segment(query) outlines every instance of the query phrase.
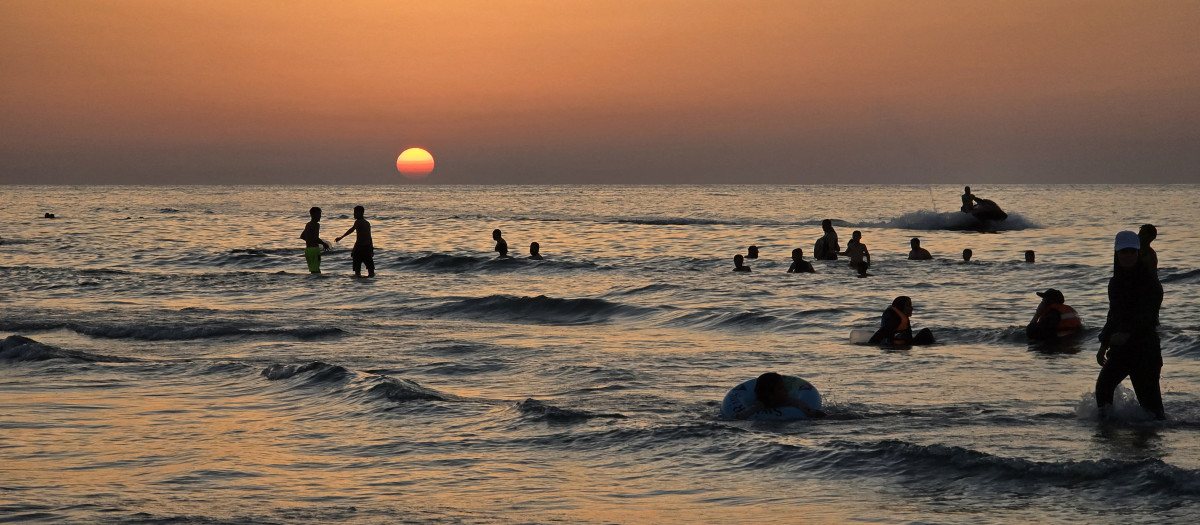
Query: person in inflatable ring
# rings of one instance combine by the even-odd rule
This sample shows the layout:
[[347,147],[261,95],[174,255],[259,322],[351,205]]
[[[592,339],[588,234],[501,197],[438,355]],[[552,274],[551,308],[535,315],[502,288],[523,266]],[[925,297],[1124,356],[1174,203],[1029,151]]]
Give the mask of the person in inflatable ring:
[[774,372],[769,372],[761,375],[757,378],[755,388],[755,401],[753,405],[738,412],[733,416],[737,419],[744,419],[760,411],[790,406],[798,409],[811,418],[822,418],[826,416],[825,412],[811,407],[801,399],[791,397],[781,375]]

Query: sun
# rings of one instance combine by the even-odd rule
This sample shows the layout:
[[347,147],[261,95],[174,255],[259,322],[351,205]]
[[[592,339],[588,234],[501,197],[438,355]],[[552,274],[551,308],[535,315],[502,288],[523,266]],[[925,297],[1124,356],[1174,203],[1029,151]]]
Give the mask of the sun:
[[402,175],[411,179],[417,179],[422,178],[430,174],[434,168],[435,164],[433,156],[427,150],[417,147],[404,150],[398,157],[396,162],[397,168]]

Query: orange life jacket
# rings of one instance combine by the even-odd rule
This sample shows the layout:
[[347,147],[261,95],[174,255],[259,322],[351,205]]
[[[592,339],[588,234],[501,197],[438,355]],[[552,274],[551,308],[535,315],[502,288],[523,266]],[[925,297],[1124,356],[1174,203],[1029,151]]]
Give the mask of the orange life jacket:
[[909,318],[899,308],[892,306],[891,308],[899,317],[901,321],[896,328],[893,334],[893,344],[900,345],[910,344],[910,341],[896,338],[895,339],[894,334],[910,330]]
[[1081,321],[1076,311],[1071,307],[1064,304],[1052,304],[1047,307],[1060,313],[1060,320],[1056,328],[1058,337],[1074,334],[1079,331],[1081,325]]

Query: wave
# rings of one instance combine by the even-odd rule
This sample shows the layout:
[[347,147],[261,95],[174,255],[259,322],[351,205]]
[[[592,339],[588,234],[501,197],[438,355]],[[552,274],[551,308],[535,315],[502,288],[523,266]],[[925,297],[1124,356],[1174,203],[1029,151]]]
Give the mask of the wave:
[[262,370],[260,375],[273,381],[292,378],[298,374],[313,372],[311,379],[317,382],[339,381],[348,375],[349,371],[343,367],[328,364],[321,362],[312,362],[304,365],[291,365],[273,364]]
[[67,350],[44,344],[24,336],[13,335],[0,342],[0,360],[13,361],[42,361],[54,359],[65,359],[80,362],[112,362],[116,363],[129,362],[135,362],[135,359],[114,357],[88,353],[83,351]]
[[534,420],[557,423],[565,423],[580,422],[598,418],[624,419],[628,416],[617,413],[598,413],[582,410],[561,408],[530,398],[516,404],[514,408],[522,414],[527,416],[531,416]]
[[654,310],[611,302],[601,299],[569,299],[553,298],[542,295],[534,297],[520,297],[508,295],[492,295],[484,297],[460,300],[428,309],[431,313],[454,316],[469,316],[473,319],[497,320],[567,325],[605,323],[621,317],[637,317],[649,314]]
[[935,212],[927,210],[923,210],[904,214],[898,217],[875,223],[864,223],[859,226],[865,227],[888,228],[931,231],[941,230],[964,231],[1015,231],[1039,228],[1041,227],[1017,213],[1010,213],[1007,219],[1003,221],[982,221],[969,214],[958,212]]
[[469,272],[495,270],[515,270],[530,267],[544,267],[554,269],[610,269],[591,262],[583,262],[556,260],[552,259],[532,260],[522,257],[502,258],[444,254],[428,254],[422,256],[410,258],[402,258],[399,262],[399,266],[431,271],[460,273]]
[[0,330],[19,332],[67,330],[83,335],[107,339],[129,339],[149,341],[177,341],[226,337],[288,337],[304,340],[312,340],[339,337],[347,333],[341,329],[336,327],[312,327],[278,328],[247,327],[243,324],[225,323],[208,323],[200,325],[155,325],[143,323],[126,325],[90,324],[72,321],[0,320]]
[[1159,271],[1167,274],[1160,277],[1160,282],[1165,284],[1168,283],[1191,283],[1200,281],[1200,269],[1187,270],[1187,271],[1172,270],[1168,273],[1164,269]]

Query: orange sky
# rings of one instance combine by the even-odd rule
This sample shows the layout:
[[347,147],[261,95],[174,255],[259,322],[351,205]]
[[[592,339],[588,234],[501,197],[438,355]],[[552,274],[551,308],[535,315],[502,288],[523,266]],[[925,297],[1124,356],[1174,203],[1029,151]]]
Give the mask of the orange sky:
[[395,171],[395,156],[408,146],[423,146],[437,157],[433,183],[813,182],[1195,182],[1200,176],[1200,2],[1056,1],[516,1],[285,1],[147,0],[84,1],[4,0],[0,13],[0,182],[171,183],[387,183],[403,181]]

